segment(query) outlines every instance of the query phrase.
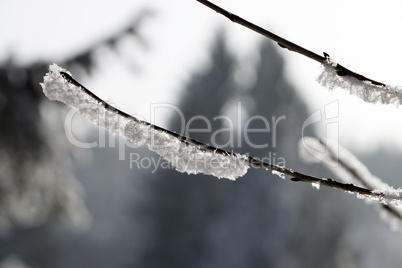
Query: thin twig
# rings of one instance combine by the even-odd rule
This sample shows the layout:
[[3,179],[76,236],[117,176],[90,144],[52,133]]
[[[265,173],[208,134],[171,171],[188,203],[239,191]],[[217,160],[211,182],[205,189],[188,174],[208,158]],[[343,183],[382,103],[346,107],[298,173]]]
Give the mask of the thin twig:
[[[226,17],[233,22],[241,25],[270,39],[276,42],[281,47],[300,54],[305,56],[322,64],[328,63],[329,56],[327,53],[323,52],[324,57],[317,54],[294,43],[287,40],[244,19],[236,15],[231,13],[224,9],[206,0],[195,0],[206,6]],[[386,85],[380,82],[371,79],[350,70],[346,68],[339,64],[334,67],[338,76],[348,76],[353,77],[361,81],[369,82],[374,85],[382,87],[386,87]]]
[[[362,186],[368,188],[373,188],[373,185],[370,185],[370,184],[365,178],[361,176],[356,168],[350,165],[349,164],[349,163],[338,157],[334,154],[333,150],[329,148],[325,142],[321,139],[317,138],[320,143],[327,148],[328,152],[330,156],[333,160],[338,161],[339,165],[352,175],[354,179],[361,183]],[[380,204],[382,208],[399,219],[402,220],[402,216],[400,213],[394,206],[386,204]]]
[[[252,156],[249,156],[243,160],[255,167],[260,167],[265,169],[279,172],[291,176],[292,181],[304,182],[320,184],[321,185],[338,189],[349,192],[357,193],[368,196],[380,197],[384,194],[376,193],[369,189],[356,186],[352,184],[346,184],[327,178],[318,178],[294,171],[285,167],[270,164]],[[208,145],[194,139],[189,138],[142,120],[128,114],[112,106],[93,93],[74,79],[68,74],[64,72],[60,72],[64,79],[71,84],[80,88],[87,94],[93,98],[107,110],[116,113],[121,116],[142,124],[144,124],[156,130],[165,132],[165,133],[190,146],[195,146],[206,151],[213,152],[225,156],[231,156],[236,157],[236,154],[213,146]]]

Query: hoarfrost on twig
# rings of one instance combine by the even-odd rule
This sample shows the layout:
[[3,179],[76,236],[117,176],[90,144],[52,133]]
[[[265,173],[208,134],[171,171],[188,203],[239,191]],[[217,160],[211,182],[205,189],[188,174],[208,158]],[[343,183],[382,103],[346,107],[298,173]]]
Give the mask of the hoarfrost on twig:
[[322,71],[317,80],[321,85],[329,89],[342,88],[348,90],[350,94],[358,97],[366,102],[372,103],[393,104],[399,106],[402,102],[402,89],[396,86],[382,85],[377,85],[372,82],[359,79],[346,73],[344,74],[337,69],[338,65],[328,54],[326,60],[322,65]]
[[53,63],[44,78],[44,83],[41,84],[44,94],[51,100],[61,101],[77,111],[95,125],[106,129],[111,133],[122,136],[139,145],[147,145],[149,149],[157,153],[170,162],[178,171],[190,174],[202,173],[220,178],[227,178],[233,180],[245,174],[249,167],[245,156],[234,154],[225,155],[203,150],[195,146],[187,144],[166,132],[146,122],[121,112],[117,109],[102,101],[96,96],[81,86],[70,77],[70,73],[66,70]]

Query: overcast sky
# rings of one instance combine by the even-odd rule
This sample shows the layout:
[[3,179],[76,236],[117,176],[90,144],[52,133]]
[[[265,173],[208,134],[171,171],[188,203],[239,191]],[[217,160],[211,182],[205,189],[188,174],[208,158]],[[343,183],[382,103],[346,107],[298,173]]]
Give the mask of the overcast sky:
[[[155,16],[144,23],[141,33],[151,45],[147,50],[139,45],[136,50],[131,47],[127,53],[135,57],[141,72],[133,76],[124,64],[111,56],[95,75],[82,82],[99,95],[114,102],[118,107],[130,113],[150,117],[150,103],[177,103],[177,96],[183,84],[190,76],[192,71],[207,63],[208,50],[216,29],[223,27],[228,33],[228,43],[231,50],[241,59],[254,62],[257,45],[263,38],[233,23],[194,0],[116,0],[112,1],[4,0],[0,2],[0,60],[4,60],[11,53],[20,65],[38,59],[44,59],[52,62],[62,60],[64,55],[70,55],[123,27],[145,7],[155,11]],[[349,1],[343,0],[329,3],[317,1],[214,0],[213,2],[253,22],[319,54],[325,51],[341,64],[372,79],[393,85],[402,84],[401,68],[402,50],[400,5],[395,1]],[[399,123],[402,118],[401,110],[391,106],[367,104],[341,90],[330,92],[315,81],[320,72],[319,64],[287,50],[280,50],[286,59],[288,77],[297,87],[309,105],[311,113],[337,100],[339,104],[339,134],[341,142],[345,147],[357,151],[370,151],[381,147],[402,150],[402,128]]]

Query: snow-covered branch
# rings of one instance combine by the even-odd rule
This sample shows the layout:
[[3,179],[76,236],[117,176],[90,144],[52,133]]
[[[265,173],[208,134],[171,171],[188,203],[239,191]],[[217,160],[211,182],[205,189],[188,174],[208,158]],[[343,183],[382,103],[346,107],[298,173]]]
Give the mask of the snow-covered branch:
[[44,78],[44,83],[41,85],[45,94],[49,99],[63,102],[76,110],[94,124],[99,127],[107,129],[111,133],[122,136],[137,144],[142,145],[146,144],[150,150],[154,151],[170,162],[179,172],[186,172],[190,174],[202,173],[215,176],[219,178],[235,179],[245,174],[249,167],[246,161],[247,157],[242,155],[231,153],[216,149],[187,138],[131,116],[110,105],[91,92],[72,78],[69,72],[53,64]]
[[320,63],[323,67],[323,71],[318,78],[318,82],[322,85],[330,89],[339,87],[349,90],[351,94],[363,99],[364,101],[374,103],[379,102],[385,104],[393,103],[399,105],[402,101],[402,88],[390,86],[366,77],[350,70],[339,64],[334,62],[326,52],[323,52],[323,56],[317,54],[305,48],[287,40],[240,17],[206,0],[195,0],[226,17],[233,22],[241,25],[270,39],[276,42],[281,47],[305,56]]
[[147,122],[138,119],[110,105],[72,78],[70,73],[53,63],[44,78],[44,83],[41,84],[45,95],[51,100],[57,100],[63,102],[77,111],[98,127],[104,128],[112,133],[126,138],[139,145],[147,145],[149,149],[156,152],[175,166],[178,171],[193,174],[202,173],[221,178],[235,179],[245,174],[250,166],[260,167],[271,171],[282,178],[286,175],[290,176],[292,181],[307,182],[317,185],[327,186],[349,192],[353,192],[365,196],[375,197],[379,200],[385,194],[381,192],[375,192],[367,188],[360,187],[350,183],[343,183],[327,178],[318,178],[294,171],[288,168],[270,164],[251,156],[241,155],[223,150],[180,135]]

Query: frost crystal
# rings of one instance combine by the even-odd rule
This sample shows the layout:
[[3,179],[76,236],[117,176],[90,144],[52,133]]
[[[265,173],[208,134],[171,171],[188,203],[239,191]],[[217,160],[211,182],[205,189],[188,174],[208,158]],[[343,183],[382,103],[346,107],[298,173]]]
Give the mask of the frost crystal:
[[312,187],[318,190],[320,189],[320,183],[311,183]]
[[147,145],[149,149],[157,153],[170,162],[178,171],[190,174],[202,173],[220,178],[227,178],[233,180],[245,174],[250,166],[246,161],[246,156],[240,155],[222,155],[217,153],[206,151],[196,147],[188,145],[167,133],[133,117],[125,117],[118,113],[115,109],[108,107],[85,91],[79,86],[66,80],[59,72],[70,73],[55,64],[49,66],[49,71],[44,78],[44,83],[41,83],[44,94],[51,100],[56,100],[64,103],[75,110],[97,126],[107,129],[111,133],[122,136],[139,145]]
[[272,174],[279,176],[281,179],[285,179],[285,174],[281,172],[274,170],[272,170]]
[[338,64],[329,57],[328,56],[327,62],[322,65],[323,69],[317,80],[321,85],[330,89],[341,88],[349,90],[350,94],[358,97],[364,100],[365,102],[376,103],[378,102],[384,104],[394,104],[398,105],[402,103],[402,90],[400,87],[382,86],[374,85],[367,81],[362,81],[354,77],[348,76],[349,75],[341,76],[337,75],[335,68]]

